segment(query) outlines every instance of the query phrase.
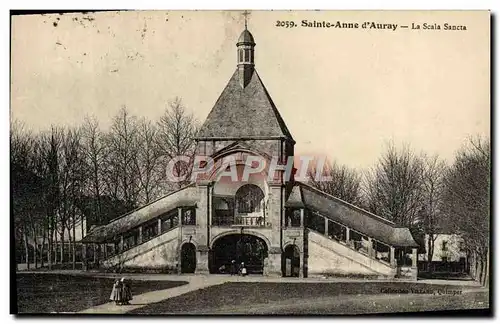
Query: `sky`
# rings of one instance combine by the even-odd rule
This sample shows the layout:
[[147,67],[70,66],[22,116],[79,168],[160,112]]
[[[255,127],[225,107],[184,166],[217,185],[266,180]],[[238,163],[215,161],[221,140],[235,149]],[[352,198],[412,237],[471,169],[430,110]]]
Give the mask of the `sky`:
[[[415,151],[437,154],[451,163],[454,154],[465,142],[468,136],[490,136],[490,17],[487,11],[466,12],[294,11],[250,11],[248,27],[255,39],[256,68],[296,142],[296,155],[312,154],[323,155],[354,168],[367,168],[373,165],[384,151],[387,142],[394,141],[397,146],[407,142]],[[113,117],[123,105],[133,114],[155,120],[162,114],[166,105],[176,97],[180,97],[187,109],[203,122],[236,68],[236,42],[245,25],[242,11],[130,11],[16,16],[12,17],[11,56],[11,120],[18,120],[34,131],[45,130],[53,124],[69,126],[80,125],[86,115],[95,116],[105,130]],[[290,28],[276,27],[278,21],[293,21],[300,26],[302,20],[355,23],[372,22],[398,25],[397,30],[382,29]],[[441,30],[411,29],[412,24],[440,24]],[[443,30],[444,23],[467,26],[465,31]],[[408,25],[409,29],[401,29],[399,25]]]

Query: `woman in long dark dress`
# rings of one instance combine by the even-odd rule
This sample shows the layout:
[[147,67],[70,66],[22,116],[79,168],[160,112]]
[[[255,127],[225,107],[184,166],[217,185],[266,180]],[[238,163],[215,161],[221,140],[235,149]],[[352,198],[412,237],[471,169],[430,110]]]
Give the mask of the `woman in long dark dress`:
[[118,280],[114,283],[110,297],[110,300],[115,302],[116,305],[120,305],[122,301],[123,292],[122,281]]
[[121,299],[122,304],[129,305],[130,303],[129,301],[133,299],[131,289],[128,283],[125,282],[125,278],[123,278],[121,279],[122,289],[122,301]]

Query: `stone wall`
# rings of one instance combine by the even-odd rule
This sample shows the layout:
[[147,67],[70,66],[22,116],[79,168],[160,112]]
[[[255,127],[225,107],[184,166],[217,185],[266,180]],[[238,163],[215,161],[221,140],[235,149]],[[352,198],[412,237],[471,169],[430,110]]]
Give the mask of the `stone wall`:
[[102,267],[105,268],[123,267],[138,268],[160,268],[165,267],[174,268],[177,263],[179,236],[179,228],[175,228],[149,241],[137,246],[117,255],[113,256],[102,262]]
[[314,276],[328,274],[355,275],[380,275],[390,277],[394,277],[396,273],[396,269],[382,263],[353,250],[346,246],[312,231],[307,234],[308,244],[308,276]]

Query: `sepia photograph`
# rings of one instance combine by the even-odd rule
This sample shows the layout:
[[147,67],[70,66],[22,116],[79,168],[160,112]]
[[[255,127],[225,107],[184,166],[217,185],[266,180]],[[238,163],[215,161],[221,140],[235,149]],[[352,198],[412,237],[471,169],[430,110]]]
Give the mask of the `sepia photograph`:
[[486,10],[437,11],[231,10],[104,10],[98,11],[10,11],[10,224],[11,314],[134,315],[414,315],[490,316],[492,258],[490,228],[492,174],[491,161],[491,12]]

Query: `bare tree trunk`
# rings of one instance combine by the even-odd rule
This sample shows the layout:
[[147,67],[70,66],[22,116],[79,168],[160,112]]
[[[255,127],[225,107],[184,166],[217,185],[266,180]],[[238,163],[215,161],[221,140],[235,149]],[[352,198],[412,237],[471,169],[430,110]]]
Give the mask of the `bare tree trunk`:
[[42,226],[42,237],[41,254],[41,267],[44,267],[45,244],[46,236],[46,231],[44,226]]
[[73,238],[71,232],[72,231],[68,228],[67,227],[68,237],[68,257],[67,262],[72,264],[73,267],[73,265],[72,260],[71,262],[69,253],[70,254],[72,250],[72,246]]
[[483,283],[482,285],[486,287],[489,287],[489,252],[489,247],[488,247],[486,255],[486,259],[485,264],[486,262],[485,269],[485,273]]
[[72,244],[72,265],[73,269],[76,269],[76,229],[75,212],[73,207],[73,212],[72,229],[73,233],[72,235],[73,239]]
[[57,265],[58,263],[58,237],[57,228],[55,228],[54,231],[53,235],[54,235],[55,246],[54,247],[54,264]]
[[50,222],[47,222],[47,233],[48,247],[47,251],[48,257],[48,267],[50,271],[52,268],[52,256],[53,242],[51,233]]
[[37,257],[38,251],[38,243],[36,237],[36,232],[35,225],[33,219],[30,219],[31,234],[33,237],[33,264],[36,270],[37,267],[38,269],[38,255]]
[[433,234],[429,234],[428,239],[427,245],[428,249],[427,254],[427,267],[429,272],[432,272],[431,265],[432,265],[432,261],[434,249],[434,239]]
[[28,241],[26,228],[23,228],[23,233],[25,248],[26,258],[25,262],[26,261],[27,268],[28,270],[30,269],[29,256],[29,252]]
[[482,282],[483,270],[484,266],[484,262],[480,256],[479,265],[479,270],[476,277],[476,280],[480,283]]
[[38,267],[38,245],[36,233],[35,227],[36,226],[32,225],[32,232],[34,243],[34,259],[33,257],[34,263],[34,268],[37,269]]
[[[86,264],[85,266],[86,258],[86,251],[84,251],[85,247],[85,244],[81,244],[81,255],[82,269],[85,270],[86,270]],[[82,239],[85,235],[85,228],[84,223],[85,217],[82,213],[81,220],[81,227]]]
[[65,246],[64,248],[65,242],[64,235],[65,231],[65,227],[63,223],[61,231],[61,249],[60,254],[61,264],[64,264],[65,261],[64,256]]

